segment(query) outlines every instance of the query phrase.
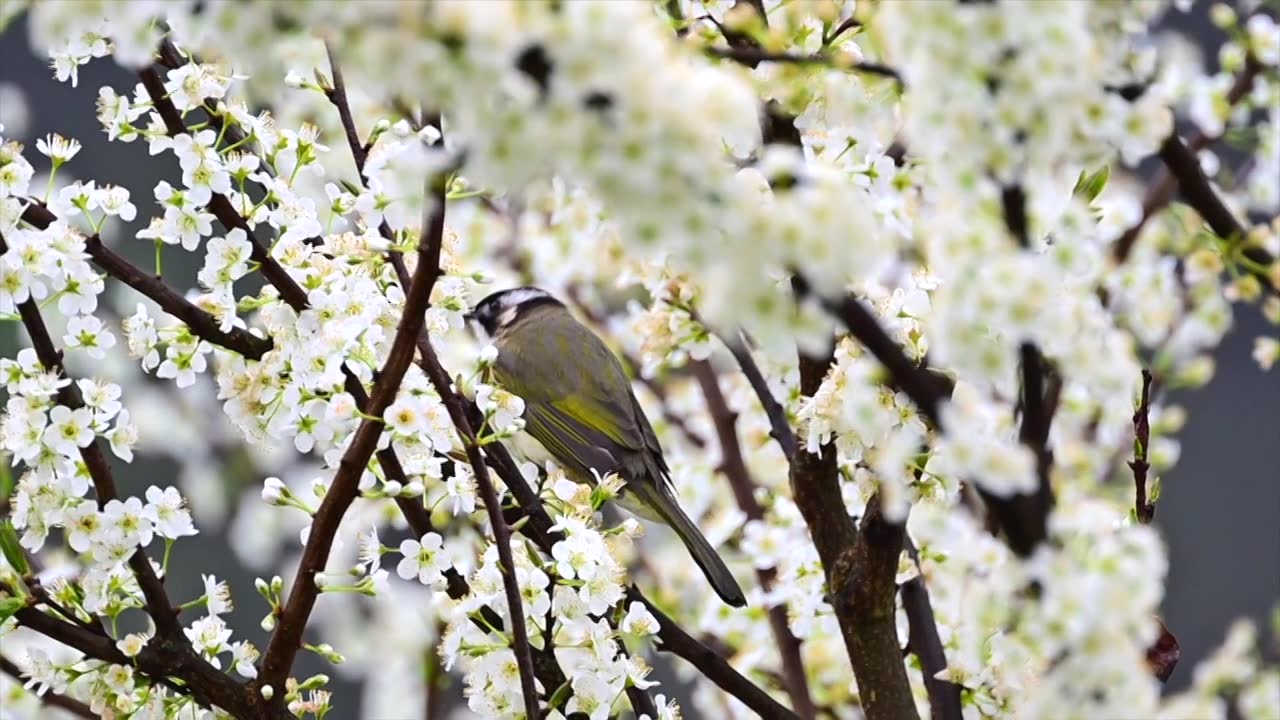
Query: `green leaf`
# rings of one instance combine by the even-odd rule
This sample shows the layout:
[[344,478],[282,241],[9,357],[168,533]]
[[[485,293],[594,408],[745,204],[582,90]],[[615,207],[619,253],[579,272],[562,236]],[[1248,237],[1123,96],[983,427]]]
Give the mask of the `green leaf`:
[[0,453],[0,498],[7,498],[11,496],[15,486],[12,471],[10,467],[8,455]]
[[27,606],[27,601],[25,597],[7,597],[0,599],[0,624],[8,620],[8,619]]
[[1091,174],[1089,174],[1082,170],[1072,193],[1084,196],[1087,202],[1092,203],[1104,189],[1109,179],[1110,169],[1108,164]]
[[9,518],[4,518],[0,523],[0,550],[8,563],[20,577],[26,577],[30,572],[30,568],[16,532]]

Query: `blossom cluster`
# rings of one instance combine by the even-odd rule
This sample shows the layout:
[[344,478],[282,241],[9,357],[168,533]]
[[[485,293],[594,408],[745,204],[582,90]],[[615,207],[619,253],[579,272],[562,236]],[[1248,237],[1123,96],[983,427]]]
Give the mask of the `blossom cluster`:
[[[805,454],[833,446],[844,510],[904,525],[917,552],[901,552],[897,582],[927,585],[947,666],[938,676],[962,687],[966,717],[1225,716],[1273,719],[1280,675],[1256,657],[1256,630],[1240,624],[1182,694],[1165,697],[1147,665],[1169,562],[1157,532],[1130,514],[1132,452],[1151,461],[1151,493],[1177,458],[1182,409],[1155,397],[1147,439],[1136,446],[1134,410],[1149,370],[1160,388],[1203,386],[1237,303],[1255,303],[1280,324],[1280,265],[1255,259],[1280,255],[1276,23],[1267,15],[1214,6],[1213,20],[1229,34],[1212,74],[1176,40],[1149,41],[1167,3],[551,2],[315,2],[288,3],[41,3],[26,14],[33,47],[47,50],[55,79],[77,85],[81,66],[103,56],[155,75],[133,88],[98,88],[97,113],[104,135],[179,171],[143,204],[121,187],[64,179],[81,143],[52,134],[35,142],[43,161],[0,136],[0,315],[17,323],[37,307],[68,362],[49,367],[32,348],[0,361],[8,394],[0,440],[19,473],[9,512],[25,553],[66,557],[39,575],[51,598],[80,618],[108,618],[120,653],[138,658],[155,632],[116,633],[114,619],[145,602],[129,560],[164,541],[163,576],[173,543],[233,501],[230,542],[257,573],[291,572],[297,542],[306,546],[359,428],[377,426],[377,446],[313,586],[321,593],[304,648],[365,682],[364,714],[387,716],[446,671],[461,674],[468,709],[487,718],[525,713],[514,620],[519,612],[538,663],[564,676],[536,689],[552,716],[614,717],[656,685],[649,666],[659,607],[724,654],[737,672],[786,702],[776,613],[796,640],[811,701],[842,716],[868,707],[853,679],[820,556],[788,481],[790,461],[751,381],[730,369],[735,354],[753,359]],[[542,545],[517,521],[505,568],[469,455],[522,431],[525,402],[489,377],[495,353],[464,332],[466,314],[489,286],[527,282],[548,287],[609,338],[637,375],[637,399],[655,425],[683,507],[747,586],[749,608],[723,607],[671,535],[603,511],[626,479],[610,474],[578,486],[553,465],[520,467],[554,522],[555,541]],[[196,703],[129,666],[72,654],[5,619],[31,690],[82,697],[98,712],[184,718]],[[1243,237],[1217,237],[1191,207],[1149,208],[1125,169],[1160,151],[1182,113],[1211,141],[1251,140],[1246,181],[1198,145],[1200,167],[1244,225]],[[426,370],[414,363],[379,415],[364,412],[406,312],[405,272],[414,274],[441,180],[448,213],[423,335],[481,422],[467,439]],[[166,283],[164,258],[189,255],[198,269],[186,321],[120,287],[96,264],[102,243],[142,214],[146,227],[114,244],[125,255],[155,257],[147,275]],[[212,668],[258,678],[258,649],[231,636],[229,588],[209,575],[181,635]],[[844,295],[855,297],[908,360],[950,388],[934,415],[887,376],[880,358],[828,310]],[[168,452],[184,466],[177,486],[150,486],[141,497],[107,497],[80,454],[97,442],[127,463],[138,452]],[[1056,496],[1045,541],[1023,558],[987,531],[979,499],[1026,496],[1045,483]],[[658,717],[748,715],[752,712],[683,664],[689,698],[656,695]],[[1047,468],[1023,436],[1027,356],[1043,364],[1053,408]],[[321,717],[334,706],[323,674],[273,687],[293,715]],[[207,468],[231,447],[263,482],[238,496]],[[259,580],[264,632],[278,631],[288,595],[281,579]],[[691,376],[709,369],[729,408],[731,442]],[[831,358],[815,391],[802,394],[796,356]],[[750,503],[726,484],[732,440],[748,469]],[[916,657],[904,659],[919,711],[933,703]],[[9,558],[0,565],[0,601],[28,582]],[[1260,337],[1255,355],[1264,367],[1280,359],[1280,340]],[[406,530],[407,505],[429,517],[431,531]],[[896,628],[905,649],[910,619],[898,594]],[[73,377],[100,361],[112,377]],[[511,489],[497,481],[498,501],[514,511]]]

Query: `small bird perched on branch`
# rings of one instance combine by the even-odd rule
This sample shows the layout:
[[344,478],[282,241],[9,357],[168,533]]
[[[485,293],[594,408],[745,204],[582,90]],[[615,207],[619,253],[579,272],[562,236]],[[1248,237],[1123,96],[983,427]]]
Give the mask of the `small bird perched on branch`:
[[573,481],[594,484],[593,468],[598,474],[616,473],[625,483],[616,500],[625,508],[642,517],[669,525],[679,536],[720,597],[734,608],[747,604],[743,592],[721,558],[679,506],[659,442],[635,395],[620,362],[594,332],[576,320],[561,302],[537,287],[519,287],[496,292],[483,299],[469,316],[492,339],[499,352],[493,370],[500,385],[525,400],[525,430],[512,441],[517,452],[534,462],[555,461]]

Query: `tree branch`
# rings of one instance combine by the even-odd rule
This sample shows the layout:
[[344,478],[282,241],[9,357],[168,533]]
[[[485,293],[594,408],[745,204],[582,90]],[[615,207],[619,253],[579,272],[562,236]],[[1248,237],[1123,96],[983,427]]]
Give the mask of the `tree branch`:
[[326,39],[324,44],[332,75],[332,88],[326,90],[326,96],[339,112],[339,117],[358,173],[363,184],[365,183],[364,168],[367,157],[368,149],[361,143],[350,108],[343,74],[340,66],[337,62],[332,44]]
[[[853,669],[863,708],[869,720],[899,720],[918,717],[897,638],[895,615],[896,573],[905,535],[904,525],[887,522],[881,514],[878,497],[871,498],[860,527],[847,515],[840,487],[839,473],[834,446],[827,442],[818,453],[798,452],[791,466],[790,477],[793,498],[807,524],[822,563],[827,583],[829,601],[835,613]],[[821,384],[830,364],[829,360],[800,355],[801,393],[811,397]]]
[[776,440],[789,461],[794,458],[798,450],[798,444],[784,407],[774,398],[766,380],[753,358],[749,349],[742,343],[725,343],[737,361],[740,368],[755,392],[765,412],[770,424],[772,437]]
[[811,53],[799,53],[787,51],[769,51],[752,45],[739,45],[727,47],[707,47],[704,52],[712,57],[733,61],[753,68],[763,62],[799,65],[819,65],[839,70],[845,70],[873,75],[891,79],[903,86],[903,80],[897,70],[884,64],[865,61],[847,61],[838,54],[827,51]]
[[917,568],[917,575],[901,585],[902,604],[908,619],[909,630],[908,649],[919,658],[924,682],[930,702],[930,720],[962,720],[961,686],[938,678],[937,674],[947,669],[946,655],[940,639],[917,548],[908,535],[904,540],[906,548]]
[[1144,368],[1142,372],[1142,384],[1140,402],[1133,416],[1135,436],[1134,451],[1134,459],[1128,463],[1133,473],[1135,485],[1135,512],[1138,520],[1143,524],[1150,524],[1154,518],[1155,505],[1147,499],[1147,482],[1150,465],[1147,460],[1150,440],[1150,393],[1153,380],[1152,373]]
[[[743,456],[736,429],[736,415],[730,408],[720,388],[717,374],[707,361],[697,361],[692,367],[694,375],[701,387],[719,439],[722,457],[720,470],[728,480],[739,506],[751,521],[764,521],[764,510],[754,496],[755,484]],[[770,627],[779,651],[783,680],[796,714],[801,718],[809,720],[815,717],[816,711],[808,685],[800,649],[800,642],[790,629],[787,619],[786,608],[782,605],[774,605],[768,608]],[[772,588],[776,581],[776,572],[772,569],[757,569],[757,576],[762,588]]]
[[[139,546],[127,562],[136,576],[145,599],[148,611],[156,625],[157,635],[167,641],[186,644],[177,615],[168,599],[166,591],[143,548]],[[19,312],[39,361],[47,369],[61,376],[68,377],[62,361],[62,353],[56,349],[33,298],[19,305]],[[93,482],[97,503],[100,510],[110,501],[119,498],[108,460],[102,450],[97,437],[89,445],[80,449],[80,454]],[[73,382],[58,390],[57,401],[72,410],[82,408],[83,404],[79,389]],[[7,245],[0,233],[0,255],[9,251]]]
[[633,585],[627,589],[629,601],[643,603],[659,623],[658,636],[661,642],[660,650],[673,653],[689,662],[707,679],[740,701],[764,720],[798,720],[798,716],[740,674],[720,655],[689,634],[646,597]]
[[[1156,214],[1172,201],[1178,182],[1167,165],[1159,171],[1151,183],[1144,198],[1141,219],[1118,239],[1113,249],[1113,256],[1118,264],[1124,263],[1130,254],[1145,224]],[[1250,92],[1263,66],[1252,53],[1247,53],[1243,68],[1236,78],[1225,99],[1229,106],[1233,106]],[[1218,139],[1198,129],[1187,142],[1187,148],[1193,156]],[[1176,129],[1171,137],[1177,139]]]
[[[1222,200],[1205,175],[1195,154],[1175,133],[1165,140],[1160,149],[1159,155],[1177,182],[1184,200],[1199,213],[1216,235],[1237,244],[1245,242],[1247,230]],[[1276,261],[1264,248],[1254,246],[1244,247],[1243,253],[1245,257],[1264,269]],[[1248,271],[1258,275],[1265,282],[1270,282],[1265,270],[1246,267]]]
[[[51,691],[39,696],[40,703],[49,707],[60,709],[79,717],[97,720],[100,716],[91,710],[89,706],[73,698]],[[21,670],[16,664],[6,657],[0,656],[0,671],[10,676],[20,683],[25,680]]]
[[[513,633],[514,651],[519,669],[527,716],[538,717],[539,707],[538,694],[534,684],[534,672],[519,590],[516,580],[514,563],[510,548],[511,531],[502,514],[502,509],[468,416],[466,403],[454,389],[447,373],[441,365],[427,336],[422,335],[418,342],[424,368],[431,382],[444,403],[463,442],[487,511],[497,544]],[[495,443],[488,448],[499,447]]]
[[[318,594],[314,576],[324,569],[342,517],[359,492],[358,484],[375,450],[383,429],[380,420],[363,419],[340,462],[338,470],[314,518],[293,585],[263,660],[263,672],[254,684],[258,687],[271,686],[277,693],[275,703],[282,703],[285,678],[300,647],[302,635]],[[407,291],[403,313],[387,359],[375,382],[373,392],[363,412],[379,419],[394,400],[402,380],[413,359],[415,340],[422,329],[432,289],[438,276],[444,217],[444,202],[440,197],[424,227],[418,250],[418,265]],[[442,188],[443,178],[433,181]]]
[[[251,360],[258,360],[272,348],[271,340],[253,335],[239,327],[224,332],[217,319],[179,294],[154,275],[148,274],[106,246],[95,233],[86,239],[86,251],[95,264],[112,277],[124,283],[155,302],[166,312],[186,324],[196,336],[206,341],[238,353]],[[57,219],[44,205],[33,202],[24,210],[21,219],[40,229],[46,228]]]
[[[978,491],[992,511],[1010,546],[1020,556],[1028,556],[1048,535],[1048,517],[1053,504],[1051,477],[1053,457],[1047,443],[1060,385],[1036,344],[1028,341],[1020,345],[1019,350],[1022,384],[1020,441],[1030,449],[1036,459],[1037,487],[1035,493],[998,496],[978,486]],[[1021,249],[1030,248],[1030,235],[1025,192],[1020,184],[1013,184],[1002,189],[1002,200],[1005,223]],[[1046,398],[1046,381],[1051,375],[1054,379],[1050,396]]]
[[906,393],[935,427],[940,427],[940,404],[950,397],[953,387],[951,380],[922,366],[918,366],[903,351],[899,344],[890,337],[870,310],[854,295],[847,293],[838,301],[816,295],[804,277],[798,274],[793,277],[793,287],[798,297],[802,298],[813,294],[830,314],[841,320],[849,331],[888,371],[890,384]]
[[[308,306],[307,294],[270,253],[268,249],[226,196],[215,192],[206,207],[227,230],[238,228],[243,230],[251,245],[251,257],[259,266],[264,278],[279,291],[281,298],[293,308],[299,310]],[[145,68],[139,72],[140,79],[170,135],[175,137],[189,132],[180,115],[167,95],[163,80],[154,68]]]
[[[109,663],[136,667],[140,671],[158,682],[188,694],[204,706],[222,708],[237,718],[269,718],[273,720],[287,720],[294,717],[281,707],[277,710],[265,708],[260,697],[210,665],[187,648],[153,638],[134,659],[127,657],[117,648],[113,639],[57,619],[31,606],[18,611],[15,616],[19,624],[78,651],[91,658]],[[179,687],[168,681],[169,677],[180,678],[185,684]]]

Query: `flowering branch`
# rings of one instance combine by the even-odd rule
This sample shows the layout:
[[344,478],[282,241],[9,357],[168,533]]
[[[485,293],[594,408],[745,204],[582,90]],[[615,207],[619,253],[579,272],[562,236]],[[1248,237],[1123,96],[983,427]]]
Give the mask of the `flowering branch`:
[[[283,682],[301,645],[302,634],[318,594],[315,578],[324,568],[341,519],[358,494],[358,484],[375,450],[382,431],[382,423],[366,417],[361,423],[340,462],[338,470],[314,519],[292,588],[264,657],[262,675],[256,682],[257,687],[283,689]],[[419,241],[417,267],[407,292],[402,316],[388,357],[374,384],[374,388],[364,412],[369,416],[379,419],[394,400],[404,375],[413,359],[415,340],[423,328],[431,291],[439,274],[439,261],[443,231],[444,203],[437,201]],[[436,179],[435,183],[443,187],[443,179]]]
[[[50,690],[40,696],[40,702],[48,707],[60,709],[73,715],[94,720],[100,717],[87,705],[77,700]],[[7,657],[0,656],[0,671],[22,682],[23,676],[21,669]]]
[[[1143,228],[1149,220],[1172,200],[1179,183],[1170,166],[1166,165],[1160,169],[1148,189],[1143,201],[1141,218],[1117,240],[1113,249],[1113,256],[1118,263],[1123,263],[1131,253]],[[1264,68],[1253,53],[1245,54],[1245,64],[1225,96],[1226,105],[1233,106],[1251,92],[1257,77]],[[1194,155],[1217,139],[1201,129],[1191,136],[1186,143],[1187,150]],[[1170,139],[1177,139],[1177,134],[1175,130]]]
[[[1159,155],[1177,182],[1182,195],[1188,204],[1196,210],[1219,237],[1241,243],[1245,240],[1246,230],[1211,185],[1194,153],[1175,133],[1165,140],[1160,149]],[[1255,267],[1265,268],[1276,261],[1264,248],[1249,245],[1243,251],[1245,257],[1252,261]],[[1268,280],[1264,272],[1258,272],[1262,280]]]
[[[534,671],[519,589],[515,575],[515,566],[511,551],[511,529],[504,518],[499,500],[475,434],[467,415],[466,403],[454,389],[447,373],[440,364],[428,337],[423,334],[418,341],[422,366],[445,405],[450,417],[462,440],[488,513],[498,550],[513,636],[513,648],[519,670],[527,717],[539,717],[538,693],[534,684]],[[443,230],[443,215],[439,229]]]
[[[143,548],[139,547],[127,561],[137,578],[146,602],[148,613],[156,624],[159,641],[173,644],[189,653],[191,647],[183,638],[176,611],[169,602],[166,591]],[[34,299],[29,299],[19,305],[19,312],[38,358],[47,369],[60,375],[66,376],[61,354],[55,347],[41,316],[39,308]],[[97,503],[100,510],[110,501],[119,497],[106,456],[96,438],[79,451],[94,484]],[[58,389],[57,397],[60,404],[72,410],[84,407],[79,389],[75,384],[69,383]],[[4,239],[0,234],[0,255],[9,251]]]
[[[86,250],[93,262],[110,275],[157,303],[164,311],[186,324],[195,335],[208,342],[236,352],[249,359],[258,360],[272,348],[271,340],[253,335],[240,327],[224,331],[215,317],[189,301],[155,276],[148,274],[106,246],[95,233],[86,240]],[[40,230],[46,228],[57,219],[47,207],[33,200],[23,212],[22,219]]]
[[[740,508],[750,520],[758,522],[764,520],[764,511],[754,494],[755,484],[743,456],[736,429],[736,415],[730,408],[720,389],[717,374],[707,361],[699,361],[693,365],[693,372],[703,392],[721,447],[721,471],[728,480]],[[789,628],[785,605],[775,605],[768,608],[770,628],[778,647],[782,668],[782,677],[796,714],[802,718],[814,718],[816,712],[808,685],[800,651],[800,641]],[[770,569],[757,569],[757,576],[762,588],[772,588],[776,580],[776,571]]]
[[[1036,457],[1037,487],[1033,494],[1015,494],[1009,497],[1000,497],[979,489],[983,498],[992,509],[1012,549],[1021,556],[1028,556],[1048,534],[1048,516],[1053,504],[1051,477],[1053,457],[1047,443],[1060,385],[1036,344],[1028,341],[1021,344],[1019,349],[1022,384],[1020,439]],[[1002,201],[1006,225],[1020,247],[1025,250],[1031,246],[1025,193],[1021,185],[1014,184],[1003,188]],[[1052,374],[1055,379],[1049,392],[1052,398],[1046,398],[1046,378]]]
[[[226,229],[242,229],[251,245],[251,257],[259,266],[264,278],[280,292],[281,298],[296,310],[306,307],[308,301],[306,293],[270,253],[268,249],[226,196],[219,193],[213,193],[206,207]],[[139,72],[140,79],[156,110],[160,115],[169,134],[175,137],[189,132],[180,114],[168,96],[163,80],[155,69],[148,67]]]
[[[97,660],[118,665],[132,665],[159,682],[187,694],[206,707],[218,707],[238,718],[269,718],[273,720],[285,720],[294,717],[283,708],[264,708],[261,699],[230,677],[220,672],[186,648],[153,639],[133,658],[126,657],[111,638],[56,619],[31,606],[18,611],[14,616],[20,624]],[[167,679],[171,677],[182,679],[184,685],[178,685]]]
[[[941,403],[951,396],[953,382],[944,376],[914,363],[888,334],[865,304],[852,294],[846,294],[839,301],[815,295],[825,309],[843,322],[847,328],[888,371],[890,384],[908,395],[920,411],[937,427],[941,427],[940,414]],[[810,295],[812,291],[808,281],[800,274],[793,276],[792,284],[797,296],[802,298]]]
[[718,653],[689,634],[635,587],[631,586],[627,590],[628,600],[642,603],[659,623],[660,650],[673,653],[691,663],[706,679],[710,680],[727,693],[735,697],[764,720],[799,720],[796,714],[779,703],[767,693],[741,675]]

